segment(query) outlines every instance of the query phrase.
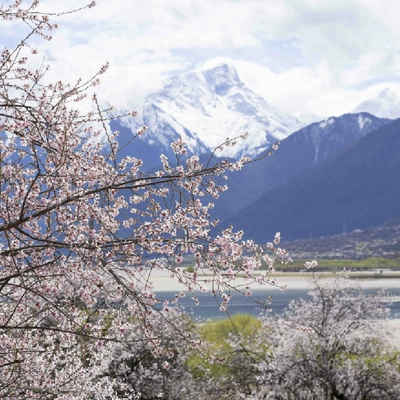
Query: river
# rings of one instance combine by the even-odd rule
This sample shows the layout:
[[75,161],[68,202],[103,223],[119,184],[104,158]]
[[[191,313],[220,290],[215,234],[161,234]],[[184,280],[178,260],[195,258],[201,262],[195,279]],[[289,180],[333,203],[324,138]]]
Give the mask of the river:
[[[252,298],[249,298],[243,295],[235,294],[230,301],[227,312],[220,311],[218,300],[221,302],[220,298],[214,297],[209,293],[204,293],[196,294],[200,304],[196,305],[190,294],[186,294],[180,301],[186,312],[191,313],[195,319],[222,319],[237,313],[245,313],[255,315],[259,315],[261,311],[270,308],[275,315],[280,315],[292,300],[297,300],[301,298],[311,300],[311,296],[309,295],[310,289],[300,288],[302,289],[288,289],[284,291],[273,290],[267,288],[254,290]],[[391,305],[389,304],[392,319],[400,319],[400,288],[392,288],[387,288],[387,294],[393,296]],[[172,291],[158,291],[157,297],[164,300],[172,300],[176,292]],[[264,304],[272,294],[272,301],[269,306]],[[370,293],[376,292],[376,288],[369,288],[365,290]],[[263,308],[262,304],[266,305]]]

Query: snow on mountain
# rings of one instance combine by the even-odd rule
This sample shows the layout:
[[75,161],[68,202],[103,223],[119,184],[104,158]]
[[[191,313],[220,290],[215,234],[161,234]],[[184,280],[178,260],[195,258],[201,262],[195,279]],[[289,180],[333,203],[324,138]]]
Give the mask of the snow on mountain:
[[389,90],[389,88],[385,88],[376,93],[369,94],[366,99],[362,100],[354,110],[354,112],[368,112],[372,114],[382,118],[386,118],[395,119],[400,118],[400,86],[393,85]]
[[359,125],[360,132],[362,132],[364,130],[364,126],[368,125],[372,123],[371,118],[370,118],[367,116],[360,114],[357,119],[357,121]]
[[151,143],[158,143],[161,148],[167,148],[171,142],[179,136],[185,141],[190,152],[199,154],[212,151],[228,138],[234,138],[247,132],[249,136],[245,139],[238,140],[235,147],[226,147],[217,153],[220,156],[237,157],[243,154],[254,156],[264,151],[277,140],[281,140],[300,128],[304,125],[289,113],[281,111],[244,85],[233,66],[224,64],[210,70],[193,72],[168,79],[160,91],[151,95],[146,99],[143,109],[135,119],[125,118],[120,123],[134,131],[141,125],[147,125],[149,129],[144,138]]
[[331,117],[321,122],[312,124],[301,130],[307,133],[312,141],[314,149],[314,163],[316,165],[328,159],[333,155],[353,142],[365,136],[373,130],[377,129],[390,121],[390,119],[378,118],[371,114],[364,112],[357,114],[348,114],[338,117]]
[[335,121],[333,117],[331,117],[325,120],[320,122],[319,125],[320,128],[325,129],[327,126],[332,125],[333,125]]

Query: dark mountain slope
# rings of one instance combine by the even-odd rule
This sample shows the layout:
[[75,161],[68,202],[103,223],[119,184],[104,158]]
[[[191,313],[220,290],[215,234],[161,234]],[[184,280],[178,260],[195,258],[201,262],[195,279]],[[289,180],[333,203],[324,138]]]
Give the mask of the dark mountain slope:
[[300,238],[324,236],[342,232],[344,228],[349,231],[358,228],[363,229],[379,225],[390,219],[400,215],[400,120],[396,120],[361,139],[330,160],[296,177],[285,185],[268,192],[245,209],[226,221],[245,230],[246,236],[261,242],[270,240],[277,231],[281,232],[284,240],[291,240]]
[[333,157],[344,148],[359,139],[390,122],[388,119],[381,119],[367,113],[348,114],[338,117],[332,117],[324,121],[312,124],[294,133],[282,141],[278,150],[272,156],[255,163],[248,165],[238,173],[232,174],[228,182],[229,190],[221,196],[220,201],[216,203],[213,215],[222,220],[226,219],[232,214],[249,205],[268,191],[285,184],[296,176]]

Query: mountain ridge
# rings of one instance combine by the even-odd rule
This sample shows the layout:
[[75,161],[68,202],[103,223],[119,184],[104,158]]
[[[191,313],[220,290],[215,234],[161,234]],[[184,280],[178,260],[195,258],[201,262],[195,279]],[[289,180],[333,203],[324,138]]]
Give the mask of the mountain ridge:
[[[332,117],[318,123],[314,123],[295,132],[281,142],[279,148],[272,156],[246,166],[242,171],[236,173],[227,182],[229,190],[221,195],[221,201],[216,203],[213,212],[213,216],[227,222],[229,213],[237,212],[249,205],[267,192],[285,184],[298,175],[320,164],[334,156],[344,148],[359,139],[390,122],[388,119],[381,119],[367,113],[348,114],[338,117]],[[229,197],[237,199],[235,203],[229,201]]]
[[365,229],[382,224],[388,220],[400,215],[400,204],[398,197],[400,190],[400,120],[396,120],[374,131],[345,148],[334,157],[320,165],[298,175],[286,184],[268,192],[231,218],[229,222],[244,229],[246,236],[261,242],[269,240],[278,230],[286,240],[323,236],[342,232],[344,225],[348,230]]

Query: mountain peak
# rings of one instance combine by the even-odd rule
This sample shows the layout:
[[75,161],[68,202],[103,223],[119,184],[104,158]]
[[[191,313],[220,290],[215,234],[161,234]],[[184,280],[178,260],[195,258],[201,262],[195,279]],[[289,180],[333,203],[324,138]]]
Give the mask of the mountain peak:
[[293,115],[279,110],[247,87],[240,79],[235,67],[229,63],[225,63],[206,70],[198,70],[174,77],[168,79],[160,91],[151,95],[146,99],[142,113],[133,123],[147,125],[149,129],[146,135],[147,140],[152,140],[167,148],[167,144],[179,136],[186,142],[189,152],[197,154],[205,152],[211,152],[225,141],[227,137],[232,138],[238,137],[247,132],[249,135],[246,139],[238,141],[237,145],[233,147],[227,146],[220,150],[218,156],[239,157],[244,154],[254,156],[264,151],[277,140],[281,140],[296,130],[300,128],[301,124]]
[[234,66],[230,64],[222,64],[213,68],[205,70],[188,72],[188,73],[172,77],[166,80],[164,88],[162,90],[163,95],[168,95],[173,97],[186,95],[192,98],[197,97],[201,97],[204,93],[206,91],[218,96],[225,96],[229,90],[234,87],[243,87],[244,85],[240,79]]
[[243,84],[240,79],[234,66],[226,64],[221,65],[206,71],[203,71],[202,74],[210,88],[214,92],[218,95],[224,95],[231,87],[236,86],[242,86]]

